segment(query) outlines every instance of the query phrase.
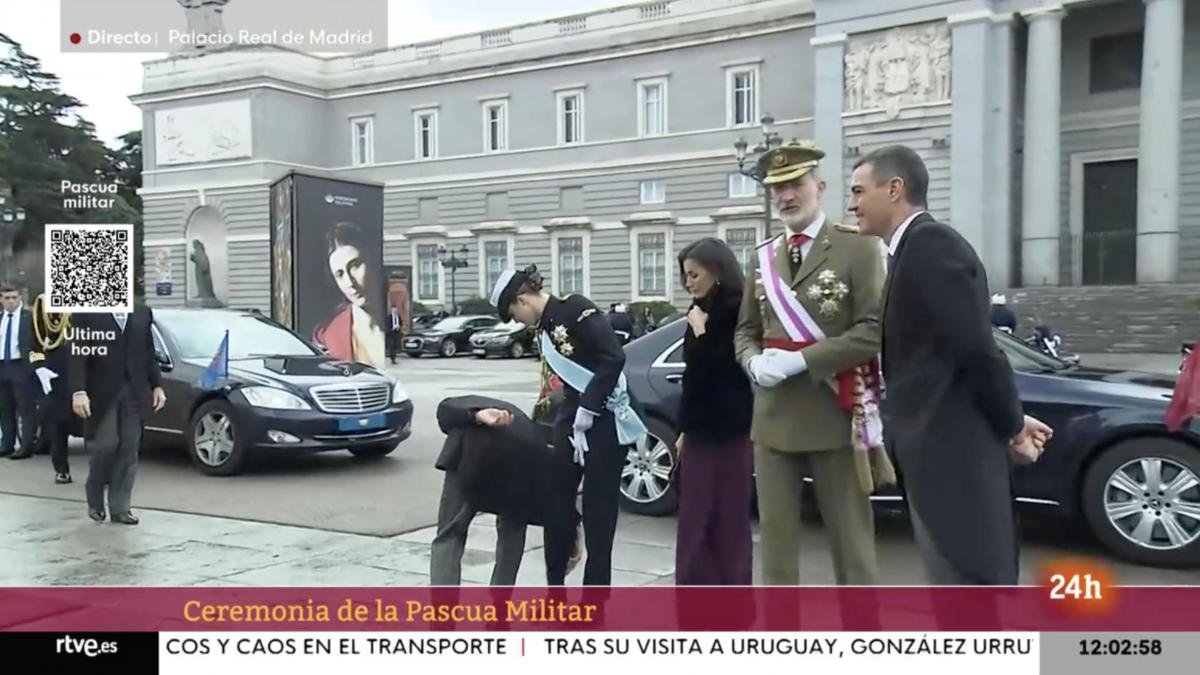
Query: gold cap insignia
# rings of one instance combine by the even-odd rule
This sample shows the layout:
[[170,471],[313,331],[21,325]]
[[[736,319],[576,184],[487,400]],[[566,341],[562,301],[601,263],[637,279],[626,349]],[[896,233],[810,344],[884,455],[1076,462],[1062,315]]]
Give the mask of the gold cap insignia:
[[767,152],[759,159],[759,171],[764,174],[763,185],[773,185],[793,181],[808,173],[819,164],[825,153],[812,141],[794,140]]

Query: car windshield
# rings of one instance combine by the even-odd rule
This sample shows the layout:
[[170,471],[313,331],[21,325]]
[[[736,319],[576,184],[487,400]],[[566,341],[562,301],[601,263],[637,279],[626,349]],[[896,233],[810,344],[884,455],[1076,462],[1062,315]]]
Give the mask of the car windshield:
[[262,318],[244,315],[198,312],[156,317],[156,322],[163,324],[178,344],[181,358],[212,358],[224,337],[225,331],[229,330],[229,359],[235,359],[262,356],[310,356],[318,353],[291,332]]
[[1027,345],[1018,339],[1002,331],[993,330],[998,345],[1005,354],[1014,370],[1029,372],[1047,372],[1065,370],[1071,366],[1067,363],[1050,357]]
[[433,326],[433,330],[440,331],[454,331],[461,330],[474,317],[451,317],[442,320]]

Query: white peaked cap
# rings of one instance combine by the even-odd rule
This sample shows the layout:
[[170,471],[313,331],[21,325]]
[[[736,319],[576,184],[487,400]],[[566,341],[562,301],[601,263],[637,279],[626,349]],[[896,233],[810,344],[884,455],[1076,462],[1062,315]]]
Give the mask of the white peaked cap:
[[517,272],[512,269],[506,269],[501,272],[491,292],[490,299],[490,304],[498,308],[501,296]]

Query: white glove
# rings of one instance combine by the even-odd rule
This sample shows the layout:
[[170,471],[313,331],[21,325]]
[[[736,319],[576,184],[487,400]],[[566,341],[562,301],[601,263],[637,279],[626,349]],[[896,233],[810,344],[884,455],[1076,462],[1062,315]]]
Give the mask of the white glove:
[[807,371],[807,362],[801,351],[790,351],[774,348],[770,348],[763,351],[763,356],[775,367],[786,374],[786,377],[792,377]]
[[573,433],[571,439],[571,443],[574,448],[574,460],[577,465],[584,466],[585,462],[585,456],[589,449],[586,433],[593,427],[596,415],[590,411],[583,408],[578,408],[576,414],[573,425]]
[[787,374],[775,363],[764,355],[760,354],[752,357],[747,364],[747,369],[755,383],[764,387],[774,387],[787,378]]
[[43,389],[44,395],[49,395],[52,388],[51,380],[58,377],[58,374],[45,367],[38,367],[35,371]]

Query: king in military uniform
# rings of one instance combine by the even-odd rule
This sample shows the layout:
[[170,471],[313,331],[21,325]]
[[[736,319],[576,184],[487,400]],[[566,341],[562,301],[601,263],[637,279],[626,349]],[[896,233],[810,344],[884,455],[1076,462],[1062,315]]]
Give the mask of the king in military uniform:
[[587,556],[583,579],[585,585],[611,586],[611,551],[617,523],[621,477],[628,449],[647,430],[632,405],[623,373],[625,353],[609,321],[588,298],[575,294],[560,299],[543,290],[542,278],[533,265],[521,271],[507,270],[501,273],[490,297],[503,321],[515,320],[537,328],[543,366],[564,384],[564,400],[554,421],[554,459],[557,508],[545,528],[548,585],[563,585],[577,525],[575,503],[580,483],[583,479],[582,518]]
[[830,544],[838,584],[869,585],[878,583],[873,516],[869,496],[875,488],[896,479],[883,447],[878,412],[878,355],[881,337],[879,310],[886,269],[877,243],[844,231],[828,221],[820,206],[825,186],[816,169],[824,153],[812,143],[792,141],[764,154],[758,168],[773,193],[773,204],[787,231],[759,245],[752,256],[735,340],[737,355],[757,385],[752,426],[762,542],[763,578],[767,585],[799,585],[800,497],[805,477],[811,476]]

